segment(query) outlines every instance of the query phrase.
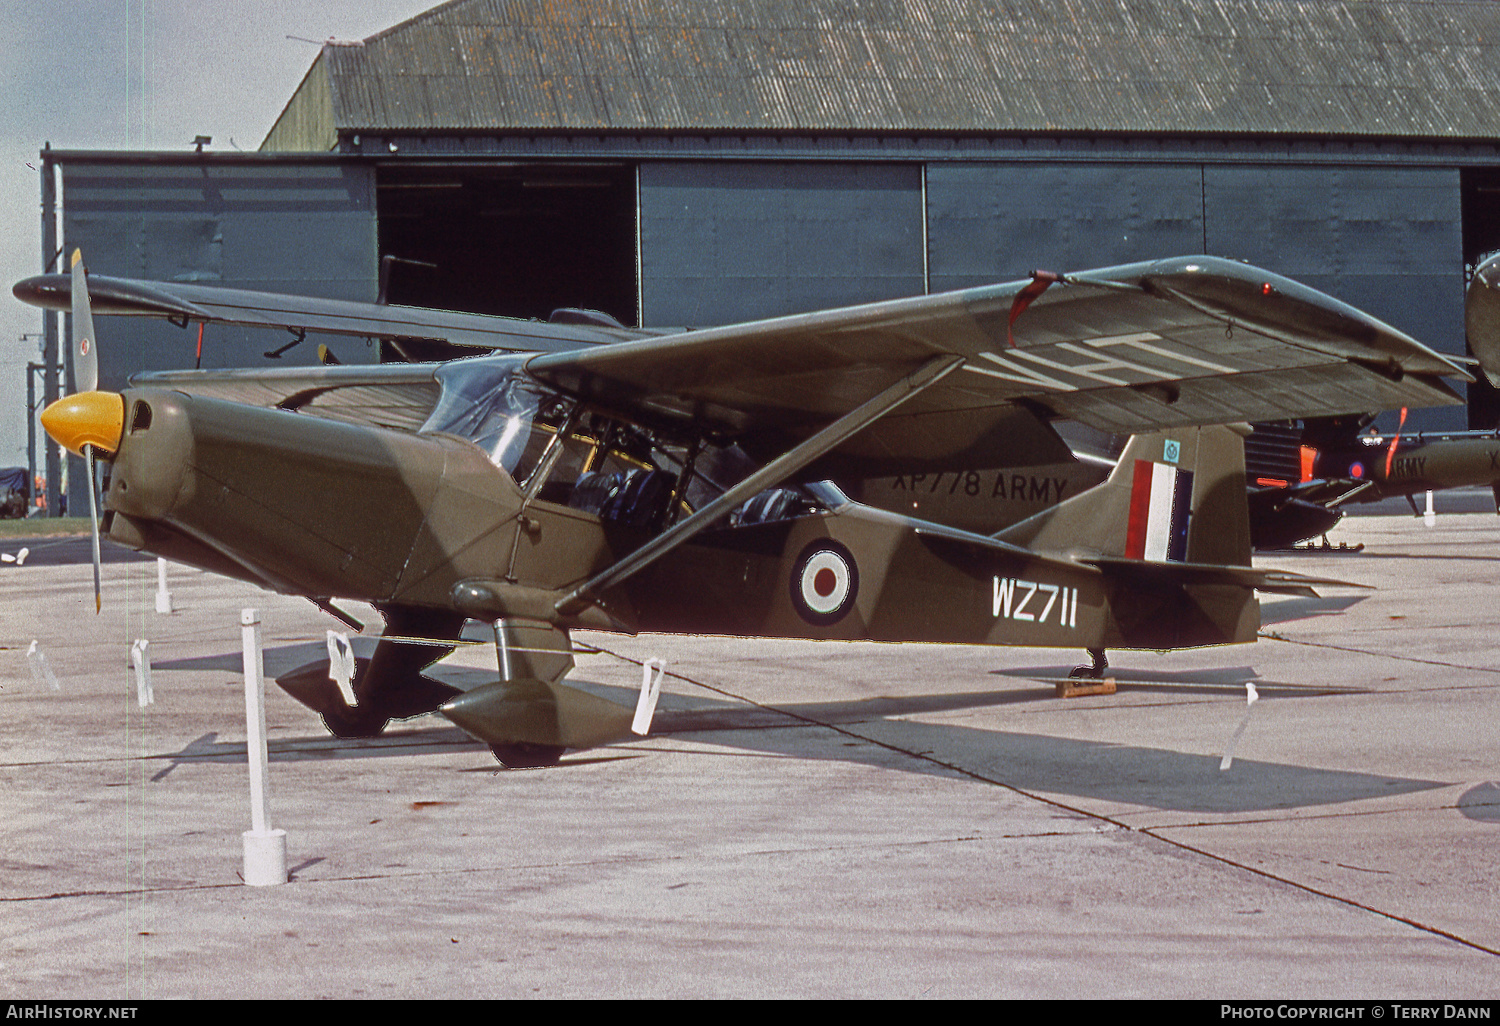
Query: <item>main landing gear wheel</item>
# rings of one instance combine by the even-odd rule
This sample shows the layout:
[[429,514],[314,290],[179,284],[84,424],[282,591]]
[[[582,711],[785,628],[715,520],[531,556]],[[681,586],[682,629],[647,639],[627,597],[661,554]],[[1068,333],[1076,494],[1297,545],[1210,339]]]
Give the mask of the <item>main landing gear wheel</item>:
[[364,707],[358,707],[351,709],[345,708],[326,711],[320,715],[326,727],[335,737],[343,739],[368,738],[379,736],[389,721],[387,717]]
[[533,768],[557,765],[566,749],[561,746],[519,742],[504,744],[489,744],[491,751],[506,768]]
[[1108,663],[1103,649],[1089,649],[1088,653],[1092,660],[1092,664],[1075,666],[1069,675],[1071,679],[1089,679],[1102,680],[1108,667]]

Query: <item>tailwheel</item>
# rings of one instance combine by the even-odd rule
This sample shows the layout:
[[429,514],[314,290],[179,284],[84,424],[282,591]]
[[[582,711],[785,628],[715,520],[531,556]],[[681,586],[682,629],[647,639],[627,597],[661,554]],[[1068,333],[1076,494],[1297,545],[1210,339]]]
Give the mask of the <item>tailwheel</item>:
[[534,743],[518,742],[516,743],[493,743],[489,745],[492,752],[505,767],[510,769],[523,768],[534,768],[557,765],[566,747]]
[[1097,680],[1103,679],[1105,672],[1108,668],[1108,663],[1103,649],[1089,649],[1088,653],[1092,660],[1092,664],[1075,666],[1069,675],[1070,679],[1089,678]]

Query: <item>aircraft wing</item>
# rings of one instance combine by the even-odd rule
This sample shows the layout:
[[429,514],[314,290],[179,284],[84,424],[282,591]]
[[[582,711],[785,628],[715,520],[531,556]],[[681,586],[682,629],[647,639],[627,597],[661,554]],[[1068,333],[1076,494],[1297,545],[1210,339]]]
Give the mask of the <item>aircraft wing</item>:
[[[558,323],[414,307],[308,297],[175,282],[157,282],[92,275],[87,279],[94,314],[156,316],[184,325],[190,322],[219,323],[314,332],[488,350],[543,352],[577,349],[581,346],[642,338],[655,332],[572,322]],[[65,311],[71,309],[71,277],[54,273],[25,279],[12,288],[16,297],[32,305]]]
[[529,373],[544,383],[649,423],[695,422],[748,445],[785,448],[932,359],[957,355],[963,365],[847,443],[869,457],[954,452],[1024,410],[1040,420],[1072,419],[1105,431],[1124,434],[1175,427],[1450,404],[1462,400],[1443,378],[1471,379],[1462,368],[1395,329],[1322,293],[1247,265],[1210,257],[1185,257],[755,322],[575,352],[537,355],[526,363]]
[[[1108,432],[1126,434],[1186,425],[1268,420],[1460,402],[1445,378],[1469,380],[1462,368],[1386,324],[1313,289],[1243,264],[1207,257],[1187,257],[1098,270],[1013,283],[596,346],[589,345],[589,327],[477,318],[503,327],[507,346],[541,349],[570,338],[569,350],[541,352],[525,363],[534,378],[621,415],[668,429],[692,422],[742,445],[753,457],[771,459],[933,358],[958,356],[963,366],[822,457],[808,472],[823,477],[866,476],[1066,460],[1068,450],[1046,422],[1070,418]],[[439,392],[430,366],[391,366],[157,373],[138,377],[135,382],[410,431],[423,423]],[[150,299],[158,311],[227,290],[173,285],[168,299]],[[353,303],[379,312],[403,309]],[[102,281],[90,278],[91,297]]]

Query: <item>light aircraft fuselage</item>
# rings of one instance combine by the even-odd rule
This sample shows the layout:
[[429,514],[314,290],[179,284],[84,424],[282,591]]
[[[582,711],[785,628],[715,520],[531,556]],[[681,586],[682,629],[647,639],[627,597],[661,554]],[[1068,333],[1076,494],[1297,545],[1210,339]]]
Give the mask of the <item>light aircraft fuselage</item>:
[[[126,425],[106,494],[109,537],[128,545],[290,592],[390,606],[453,610],[486,621],[515,618],[572,628],[749,636],[1034,645],[1075,648],[1164,648],[1250,640],[1258,625],[1252,593],[1239,587],[1228,601],[1207,585],[1193,593],[1177,584],[1111,580],[1095,566],[1041,555],[845,500],[833,488],[794,496],[773,516],[755,520],[751,503],[573,614],[556,609],[567,588],[606,569],[665,527],[676,477],[623,450],[603,451],[601,431],[574,433],[531,500],[510,470],[536,468],[493,462],[474,441],[443,432],[397,432],[143,387],[125,391]],[[633,507],[591,505],[584,492],[607,463],[621,478],[659,483]],[[555,428],[526,424],[516,430],[543,436],[529,447],[535,457]],[[1231,515],[1220,527],[1242,530],[1242,519]],[[512,446],[521,460],[527,444]]]

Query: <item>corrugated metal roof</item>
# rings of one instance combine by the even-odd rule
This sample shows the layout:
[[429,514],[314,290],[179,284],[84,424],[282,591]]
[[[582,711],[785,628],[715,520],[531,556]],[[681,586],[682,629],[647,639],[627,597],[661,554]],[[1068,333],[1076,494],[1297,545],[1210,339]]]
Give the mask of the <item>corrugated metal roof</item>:
[[332,125],[334,131],[657,130],[943,132],[1070,132],[1294,134],[1445,138],[1493,138],[1500,77],[1500,4],[1489,0],[1027,0],[454,0],[353,46],[326,46],[266,143],[297,135],[286,125]]

